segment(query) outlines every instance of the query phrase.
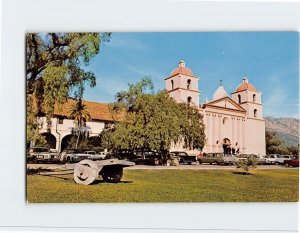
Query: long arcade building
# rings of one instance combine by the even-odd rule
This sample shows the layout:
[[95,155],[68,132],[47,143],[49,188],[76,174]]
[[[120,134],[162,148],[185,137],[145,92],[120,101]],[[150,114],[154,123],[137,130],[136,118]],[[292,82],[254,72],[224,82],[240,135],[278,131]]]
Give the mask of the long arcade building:
[[[261,93],[253,85],[249,83],[248,78],[245,77],[242,82],[229,96],[221,83],[213,95],[212,100],[206,100],[204,104],[199,105],[200,94],[199,87],[199,77],[195,76],[191,70],[185,66],[185,61],[180,61],[178,65],[165,80],[166,89],[170,96],[177,102],[187,102],[198,107],[200,112],[203,116],[205,127],[206,142],[202,151],[207,153],[214,152],[239,153],[251,153],[264,155],[266,153],[265,140],[265,122],[263,118],[263,106],[261,100]],[[75,125],[73,120],[67,118],[68,114],[68,109],[72,104],[73,100],[68,100],[63,109],[55,108],[54,116],[51,120],[51,126],[47,125],[45,117],[39,117],[40,133],[45,136],[50,146],[60,152],[66,148],[68,141],[72,135],[72,130]],[[106,123],[114,123],[117,119],[111,114],[107,103],[101,103],[84,101],[91,116],[91,120],[86,122],[86,126],[89,131],[89,136],[94,137],[100,134]],[[174,145],[170,150],[183,150],[181,145]],[[191,153],[197,153],[196,150]]]

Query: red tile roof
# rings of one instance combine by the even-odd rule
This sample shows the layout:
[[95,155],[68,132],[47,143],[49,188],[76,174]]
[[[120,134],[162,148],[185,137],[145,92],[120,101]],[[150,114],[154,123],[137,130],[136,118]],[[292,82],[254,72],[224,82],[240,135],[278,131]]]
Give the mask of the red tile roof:
[[[111,106],[110,104],[90,101],[83,101],[83,102],[86,107],[89,114],[92,119],[92,120],[107,121],[121,121],[123,120],[125,116],[125,112],[123,110],[119,113],[112,111]],[[55,104],[54,110],[54,114],[52,115],[59,116],[60,116],[68,118],[70,114],[71,110],[75,103],[74,99],[69,98],[65,103],[61,104]],[[31,99],[33,108],[36,108],[37,104],[36,100],[37,99],[33,98]],[[41,113],[45,113],[45,109],[42,109]]]
[[252,84],[248,83],[242,83],[237,87],[236,92],[241,92],[239,91],[247,90],[256,91],[256,89]]
[[[104,103],[88,101],[83,101],[92,119],[92,120],[111,121],[119,121],[123,119],[124,115],[123,113],[117,114],[112,111],[110,106],[108,103]],[[62,106],[56,105],[54,111],[54,115],[67,117],[70,115],[70,111],[72,107],[75,103],[75,100],[71,99],[68,99]]]
[[189,68],[185,67],[178,67],[176,68],[172,71],[170,76],[174,76],[178,74],[188,75],[189,76],[193,76],[193,74],[191,70]]

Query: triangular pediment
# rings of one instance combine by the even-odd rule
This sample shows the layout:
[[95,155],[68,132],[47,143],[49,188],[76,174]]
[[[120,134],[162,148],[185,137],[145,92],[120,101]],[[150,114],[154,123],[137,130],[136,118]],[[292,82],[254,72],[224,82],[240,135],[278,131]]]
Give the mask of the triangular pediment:
[[225,97],[223,98],[206,103],[205,105],[206,109],[208,107],[216,107],[226,109],[234,110],[238,111],[242,111],[245,112],[246,110],[233,100],[232,99],[228,97]]

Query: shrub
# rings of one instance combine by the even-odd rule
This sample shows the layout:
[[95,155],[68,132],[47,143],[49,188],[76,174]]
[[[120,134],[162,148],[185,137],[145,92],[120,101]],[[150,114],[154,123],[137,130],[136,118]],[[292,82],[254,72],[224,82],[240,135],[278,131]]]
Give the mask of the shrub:
[[242,170],[242,173],[248,175],[246,174],[251,174],[249,173],[250,169],[252,169],[256,168],[257,163],[257,159],[253,156],[252,156],[248,158],[243,158],[239,159],[237,163],[236,162],[236,167],[239,171],[239,169]]

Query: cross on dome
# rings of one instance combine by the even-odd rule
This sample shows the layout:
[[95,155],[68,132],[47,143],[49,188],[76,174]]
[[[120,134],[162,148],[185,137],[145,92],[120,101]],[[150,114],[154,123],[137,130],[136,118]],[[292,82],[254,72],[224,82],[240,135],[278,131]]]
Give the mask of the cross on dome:
[[215,100],[223,98],[227,96],[228,96],[226,90],[224,88],[222,82],[223,84],[223,80],[219,80],[220,82],[220,84],[216,91],[214,92],[213,96],[213,100]]
[[179,67],[185,67],[185,61],[184,60],[180,60],[179,65]]

